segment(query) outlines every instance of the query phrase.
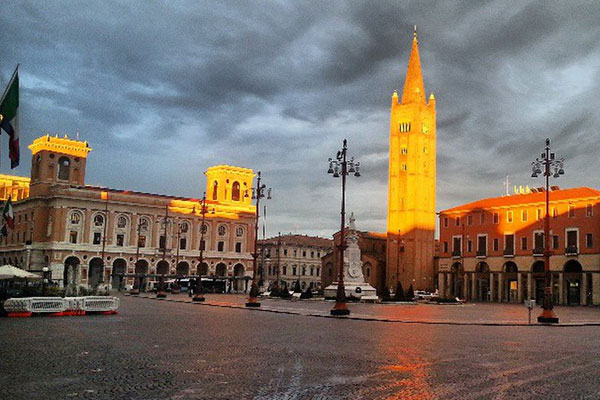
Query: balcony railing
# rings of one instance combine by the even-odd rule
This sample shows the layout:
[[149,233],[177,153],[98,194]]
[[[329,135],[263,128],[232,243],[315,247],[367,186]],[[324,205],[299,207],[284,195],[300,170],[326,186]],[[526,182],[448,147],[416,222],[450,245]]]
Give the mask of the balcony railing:
[[504,257],[514,257],[514,249],[510,248],[506,248],[508,249],[504,249],[503,253]]
[[576,246],[567,246],[565,250],[565,255],[578,255],[578,247]]
[[454,250],[452,253],[452,257],[455,258],[457,258],[461,257],[461,251],[459,250]]
[[487,252],[484,250],[478,250],[476,254],[476,257],[482,258],[487,256]]
[[533,256],[543,256],[544,254],[544,249],[542,248],[535,248],[531,251],[533,252]]

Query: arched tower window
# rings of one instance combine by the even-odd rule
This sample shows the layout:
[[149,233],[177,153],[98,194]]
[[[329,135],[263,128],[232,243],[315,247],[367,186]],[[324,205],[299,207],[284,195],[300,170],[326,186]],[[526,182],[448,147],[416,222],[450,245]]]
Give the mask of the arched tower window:
[[232,200],[235,201],[239,201],[240,199],[240,185],[237,181],[233,183],[232,188]]
[[213,191],[212,198],[213,200],[217,200],[218,190],[218,183],[219,182],[215,181],[213,183]]
[[69,179],[69,175],[70,159],[64,156],[59,158],[58,162],[59,166],[58,171],[58,179],[63,180],[67,180]]

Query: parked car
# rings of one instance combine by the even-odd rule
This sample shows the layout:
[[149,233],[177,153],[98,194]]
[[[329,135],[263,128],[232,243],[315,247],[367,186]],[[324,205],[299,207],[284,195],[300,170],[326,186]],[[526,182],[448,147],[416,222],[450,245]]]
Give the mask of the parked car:
[[428,292],[418,290],[414,292],[415,300],[428,300],[432,298],[432,294]]

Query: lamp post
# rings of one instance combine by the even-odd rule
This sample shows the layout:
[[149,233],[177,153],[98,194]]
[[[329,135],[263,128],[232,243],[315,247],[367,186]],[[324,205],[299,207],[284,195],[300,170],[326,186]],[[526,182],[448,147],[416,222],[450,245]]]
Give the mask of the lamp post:
[[101,263],[101,275],[96,289],[98,293],[100,289],[104,283],[105,265],[105,256],[106,240],[108,220],[109,219],[108,214],[108,191],[101,191],[101,197],[105,202],[105,208],[104,219],[105,217],[104,223],[102,240]]
[[344,251],[346,247],[344,235],[345,223],[345,196],[346,176],[353,172],[356,177],[360,176],[359,168],[361,163],[354,161],[354,157],[347,161],[347,140],[344,138],[342,150],[337,152],[336,159],[329,158],[329,167],[328,172],[335,178],[342,177],[341,223],[340,228],[340,244],[337,246],[339,250],[339,275],[336,299],[336,304],[330,312],[332,316],[349,315],[351,311],[347,308],[344,283],[343,279],[344,275]]
[[201,280],[202,278],[201,270],[203,266],[203,254],[205,245],[204,241],[205,227],[205,216],[207,212],[206,203],[206,192],[204,192],[201,204],[200,212],[201,214],[201,226],[200,230],[201,234],[200,239],[199,267],[197,269],[197,276],[196,288],[194,296],[192,301],[196,302],[200,302],[205,301],[204,292]]
[[[245,305],[248,307],[260,307],[260,302],[258,301],[259,289],[256,281],[258,252],[257,243],[259,216],[259,209],[260,199],[265,197],[265,189],[267,193],[266,199],[271,199],[271,188],[266,189],[266,185],[261,184],[261,172],[259,171],[257,175],[257,186],[252,192],[252,199],[256,199],[256,216],[254,233],[254,250],[252,254],[253,260],[253,278],[248,300]],[[248,192],[246,192],[245,197],[249,196]]]
[[[162,250],[162,261],[164,266],[166,255],[167,237],[168,217],[168,203],[165,206],[165,216],[163,222],[163,234],[164,240]],[[166,298],[166,293],[164,289],[164,273],[160,274],[159,281],[159,288],[157,293],[156,298]]]
[[140,240],[140,236],[142,228],[147,229],[147,223],[145,219],[140,220],[142,221],[138,221],[137,234],[136,258],[134,273],[134,283],[132,288],[130,291],[130,295],[139,295],[139,287],[140,285],[136,270],[138,266],[139,260]]
[[553,309],[552,291],[550,269],[550,259],[551,255],[550,246],[550,227],[549,204],[549,180],[550,176],[557,178],[564,173],[563,165],[564,159],[556,159],[555,153],[550,152],[550,139],[546,138],[544,153],[532,163],[532,177],[535,178],[542,173],[545,178],[545,200],[546,212],[544,220],[544,242],[545,284],[544,297],[542,307],[542,312],[538,319],[538,323],[559,323],[558,317],[554,314]]

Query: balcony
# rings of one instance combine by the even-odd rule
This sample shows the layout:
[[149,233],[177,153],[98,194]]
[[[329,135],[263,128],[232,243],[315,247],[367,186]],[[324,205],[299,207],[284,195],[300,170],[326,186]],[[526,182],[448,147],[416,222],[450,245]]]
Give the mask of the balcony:
[[460,258],[461,256],[461,251],[459,250],[454,250],[452,253],[452,258]]
[[542,248],[534,248],[532,251],[533,256],[536,257],[542,257],[544,254],[544,249]]
[[478,250],[476,254],[476,257],[479,258],[486,258],[487,256],[487,252],[484,250]]
[[574,256],[578,255],[578,247],[576,246],[568,246],[565,250],[565,255],[568,256]]
[[504,257],[514,257],[514,249],[510,248],[511,249],[504,249],[503,253]]

